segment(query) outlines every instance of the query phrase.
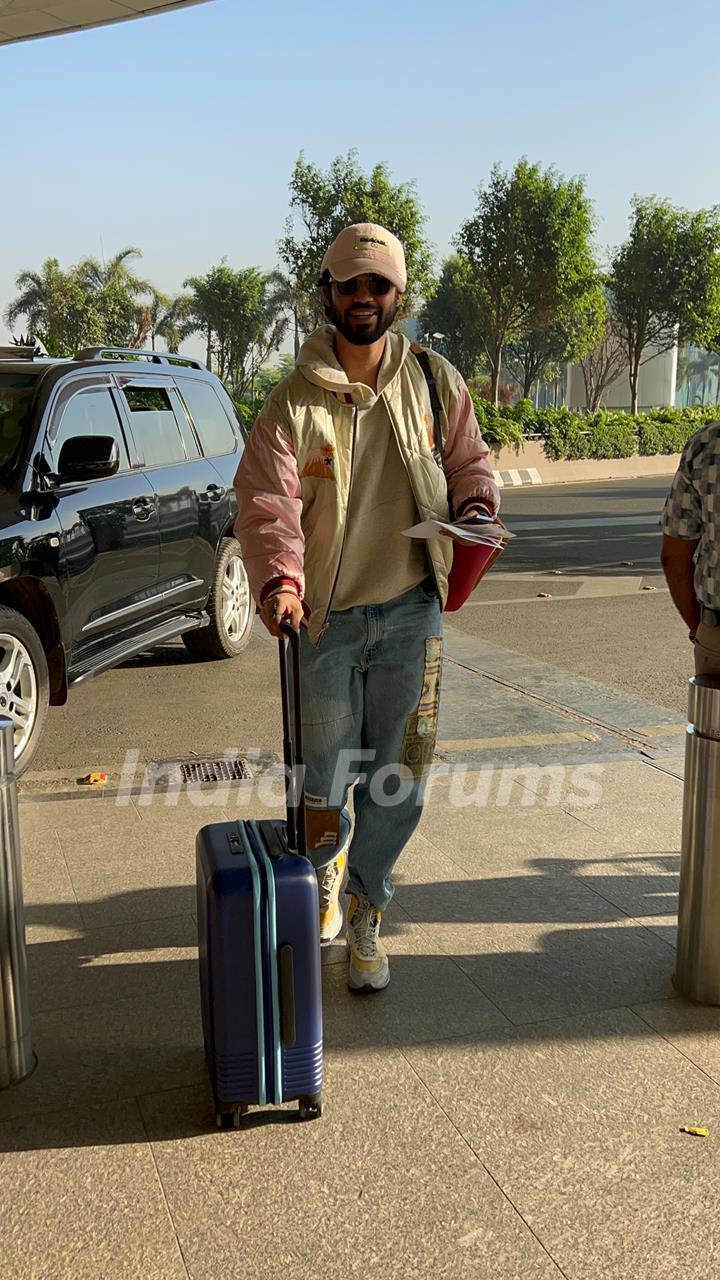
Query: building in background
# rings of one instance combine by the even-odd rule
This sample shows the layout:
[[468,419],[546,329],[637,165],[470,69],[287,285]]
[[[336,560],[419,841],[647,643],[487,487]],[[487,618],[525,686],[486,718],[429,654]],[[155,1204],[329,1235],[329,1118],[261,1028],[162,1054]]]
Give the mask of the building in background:
[[[638,405],[640,411],[656,407],[675,405],[678,379],[678,347],[651,356],[640,367],[638,388]],[[571,409],[586,409],[586,393],[582,367],[578,364],[567,366],[564,401]],[[629,411],[631,403],[629,377],[627,369],[605,389],[602,399],[603,407]]]

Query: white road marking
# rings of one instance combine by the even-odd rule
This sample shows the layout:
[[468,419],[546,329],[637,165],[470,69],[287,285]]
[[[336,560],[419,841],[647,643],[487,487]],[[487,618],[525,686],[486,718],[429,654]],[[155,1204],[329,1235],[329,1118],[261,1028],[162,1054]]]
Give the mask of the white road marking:
[[549,518],[538,520],[526,520],[518,515],[516,524],[511,514],[506,514],[505,518],[509,523],[508,527],[521,536],[524,532],[546,530],[568,530],[598,528],[611,528],[623,526],[640,526],[655,527],[659,533],[659,515],[649,513],[642,515],[577,518]]

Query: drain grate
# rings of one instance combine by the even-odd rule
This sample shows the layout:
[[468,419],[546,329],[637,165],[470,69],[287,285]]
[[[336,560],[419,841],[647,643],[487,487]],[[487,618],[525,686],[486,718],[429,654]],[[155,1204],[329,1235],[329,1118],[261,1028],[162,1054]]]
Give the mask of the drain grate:
[[183,782],[212,783],[237,780],[250,779],[252,775],[247,763],[242,757],[229,760],[199,760],[182,763],[180,767],[181,778]]

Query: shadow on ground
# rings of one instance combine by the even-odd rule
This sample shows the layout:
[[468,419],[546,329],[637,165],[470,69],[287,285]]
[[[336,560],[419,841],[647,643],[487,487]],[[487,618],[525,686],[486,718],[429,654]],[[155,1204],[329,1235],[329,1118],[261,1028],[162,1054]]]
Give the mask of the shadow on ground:
[[[599,870],[596,859],[537,859],[528,874],[419,884],[400,881],[395,901],[386,914],[383,931],[391,957],[391,986],[382,994],[359,998],[347,992],[343,945],[330,946],[323,953],[325,1040],[327,1055],[381,1047],[391,1051],[418,1044],[445,1046],[461,1040],[482,1047],[510,1040],[592,1039],[607,1032],[585,1014],[677,998],[670,987],[674,953],[665,939],[642,924],[642,916],[673,917],[678,855],[652,853],[607,860]],[[142,1113],[144,1095],[189,1090],[186,1123],[181,1108],[173,1108],[172,1137],[212,1130],[215,1116],[205,1069],[200,1021],[192,886],[180,885],[114,894],[101,900],[113,922],[75,936],[36,941],[28,950],[33,1036],[40,1063],[32,1078],[0,1094],[0,1150],[41,1149],[54,1143],[41,1118],[57,1111],[100,1114],[119,1100],[135,1100]],[[63,929],[62,907],[45,904],[27,906],[27,925]],[[96,1144],[97,1126],[62,1124],[56,1146]],[[638,1038],[655,1034],[639,1015],[633,1022]],[[251,1125],[288,1120],[287,1111],[253,1120]],[[132,1140],[110,1130],[107,1142]]]

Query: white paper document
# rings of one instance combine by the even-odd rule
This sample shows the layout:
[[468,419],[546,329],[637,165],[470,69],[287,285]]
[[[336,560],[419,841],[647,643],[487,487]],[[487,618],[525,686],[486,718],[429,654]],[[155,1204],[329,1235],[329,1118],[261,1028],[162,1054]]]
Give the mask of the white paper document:
[[500,539],[507,540],[516,536],[502,526],[490,521],[467,523],[458,522],[453,524],[436,520],[428,520],[402,531],[404,535],[414,539],[422,539],[427,540],[452,537],[470,545],[496,545]]

